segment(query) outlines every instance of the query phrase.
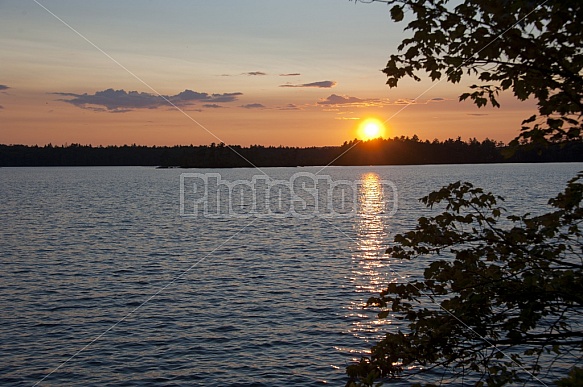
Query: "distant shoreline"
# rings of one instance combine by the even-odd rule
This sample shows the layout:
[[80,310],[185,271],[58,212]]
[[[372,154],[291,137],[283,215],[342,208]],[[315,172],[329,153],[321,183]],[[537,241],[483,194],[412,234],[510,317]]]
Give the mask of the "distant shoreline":
[[402,138],[379,139],[363,142],[354,139],[339,146],[311,147],[304,148],[294,147],[268,147],[256,145],[245,147],[234,145],[217,144],[194,146],[143,146],[133,145],[98,147],[87,145],[72,144],[67,146],[54,146],[0,145],[0,167],[35,166],[151,166],[163,169],[176,168],[192,169],[197,168],[290,167],[302,167],[330,165],[337,166],[473,164],[516,163],[583,162],[583,141],[573,141],[560,144],[540,145],[524,145],[513,148],[492,140],[478,141],[474,139],[467,141],[449,139],[444,141],[421,141],[416,138]]

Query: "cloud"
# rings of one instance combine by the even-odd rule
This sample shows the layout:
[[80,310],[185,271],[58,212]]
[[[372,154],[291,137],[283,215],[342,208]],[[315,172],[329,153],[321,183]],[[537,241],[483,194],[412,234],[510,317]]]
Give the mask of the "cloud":
[[242,76],[264,76],[268,75],[267,73],[260,71],[252,71],[250,72],[246,72],[238,74],[228,74],[226,73],[219,75],[223,77]]
[[2,90],[6,90],[11,88],[6,85],[0,84],[0,91]]
[[242,108],[249,109],[262,109],[266,108],[263,104],[257,103],[250,103],[252,104],[241,105]]
[[299,106],[290,103],[283,107],[280,107],[279,110],[302,110]]
[[474,116],[486,116],[489,114],[485,113],[467,113],[467,115]]
[[332,94],[324,100],[319,101],[318,104],[321,105],[334,105],[353,104],[357,104],[366,102],[367,101],[356,97],[342,96],[334,94]]
[[393,105],[408,105],[417,104],[417,101],[414,99],[401,98],[392,102]]
[[392,105],[427,105],[431,103],[439,103],[444,101],[448,101],[452,99],[449,99],[440,97],[437,97],[426,100],[420,100],[408,98],[400,98],[393,101],[388,104]]
[[365,99],[360,98],[351,96],[343,95],[332,94],[325,99],[321,99],[316,104],[326,108],[325,111],[337,111],[337,108],[353,108],[376,107],[381,107],[385,106],[390,105],[389,101],[387,100],[371,98]]
[[1,104],[0,106],[0,110],[3,110],[4,108]]
[[223,106],[216,104],[203,104],[202,107],[205,108],[209,108],[214,109],[219,108],[223,108]]
[[279,74],[279,76],[284,77],[299,76],[302,74],[298,73],[282,73],[284,74]]
[[337,82],[333,81],[318,81],[320,82],[315,82],[303,84],[287,84],[281,85],[278,87],[296,88],[300,88],[304,87],[309,88],[309,87],[318,88],[331,88],[337,85]]
[[195,104],[198,102],[209,102],[213,103],[222,102],[232,102],[237,100],[238,96],[243,94],[239,92],[234,93],[212,94],[198,92],[187,89],[175,95],[168,95],[162,96],[144,92],[117,90],[111,89],[95,92],[95,94],[55,93],[54,94],[73,98],[66,98],[60,99],[60,101],[69,103],[80,108],[98,111],[105,111],[121,113],[131,111],[137,109],[154,109],[165,106],[170,106],[169,101],[173,104],[180,107],[187,107]]
[[191,103],[196,101],[213,102],[232,102],[236,100],[238,96],[243,94],[239,92],[234,93],[212,94],[195,92],[187,89],[182,92],[174,96],[164,96],[169,100],[174,103],[178,105],[177,101],[178,102],[182,101]]

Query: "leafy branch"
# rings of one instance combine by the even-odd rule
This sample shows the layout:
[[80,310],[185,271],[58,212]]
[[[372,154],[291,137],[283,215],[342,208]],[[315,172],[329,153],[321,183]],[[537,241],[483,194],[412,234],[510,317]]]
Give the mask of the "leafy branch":
[[[390,6],[390,17],[395,22],[408,21],[404,31],[410,31],[412,36],[403,40],[398,47],[398,53],[391,55],[383,71],[387,76],[387,84],[391,87],[396,87],[401,79],[408,77],[420,82],[419,72],[424,72],[434,81],[444,78],[451,83],[461,82],[465,75],[485,83],[472,85],[473,92],[461,94],[460,101],[469,99],[481,108],[489,103],[495,107],[500,107],[497,97],[501,90],[511,90],[518,100],[533,98],[537,100],[540,122],[532,125],[536,118],[525,120],[519,138],[526,142],[556,142],[581,138],[583,106],[583,28],[583,8],[580,2],[575,0],[534,2],[527,0],[468,0],[452,5],[448,0],[429,0],[421,2],[416,0],[355,0],[355,2],[380,2]],[[485,65],[495,66],[486,69]]]
[[[506,216],[505,210],[496,204],[501,199],[468,183],[453,183],[420,199],[428,207],[441,207],[444,211],[432,217],[420,218],[414,230],[395,236],[395,244],[385,252],[395,259],[422,260],[432,258],[423,274],[423,280],[391,283],[379,296],[370,298],[367,306],[380,308],[379,318],[391,318],[404,322],[400,331],[389,333],[372,348],[370,357],[363,357],[359,363],[348,367],[349,385],[368,386],[365,378],[375,375],[373,381],[399,377],[408,367],[440,366],[450,368],[454,374],[474,373],[475,377],[491,386],[535,378],[542,370],[540,357],[555,359],[583,347],[583,333],[579,323],[583,308],[583,267],[580,256],[572,253],[580,250],[583,186],[583,172],[569,182],[564,192],[550,201],[551,211],[539,216]],[[422,303],[423,297],[429,297],[431,304]],[[435,260],[437,252],[444,258]]]

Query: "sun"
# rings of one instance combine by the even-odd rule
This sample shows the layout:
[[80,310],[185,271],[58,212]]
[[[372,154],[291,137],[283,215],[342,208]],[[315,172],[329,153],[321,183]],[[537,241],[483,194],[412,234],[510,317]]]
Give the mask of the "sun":
[[378,138],[384,136],[385,132],[385,128],[383,122],[374,118],[370,118],[363,121],[359,126],[358,132],[360,139],[365,140],[369,140]]
[[375,138],[380,135],[380,131],[381,131],[380,127],[377,123],[371,122],[370,122],[365,125],[363,129],[363,133],[366,137],[371,138]]

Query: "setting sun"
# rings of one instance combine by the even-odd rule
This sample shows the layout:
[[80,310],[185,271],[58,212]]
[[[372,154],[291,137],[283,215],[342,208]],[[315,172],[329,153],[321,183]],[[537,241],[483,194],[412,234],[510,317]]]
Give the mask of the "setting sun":
[[383,122],[377,119],[372,119],[367,119],[362,122],[359,126],[359,138],[363,140],[369,140],[385,136],[385,128]]

